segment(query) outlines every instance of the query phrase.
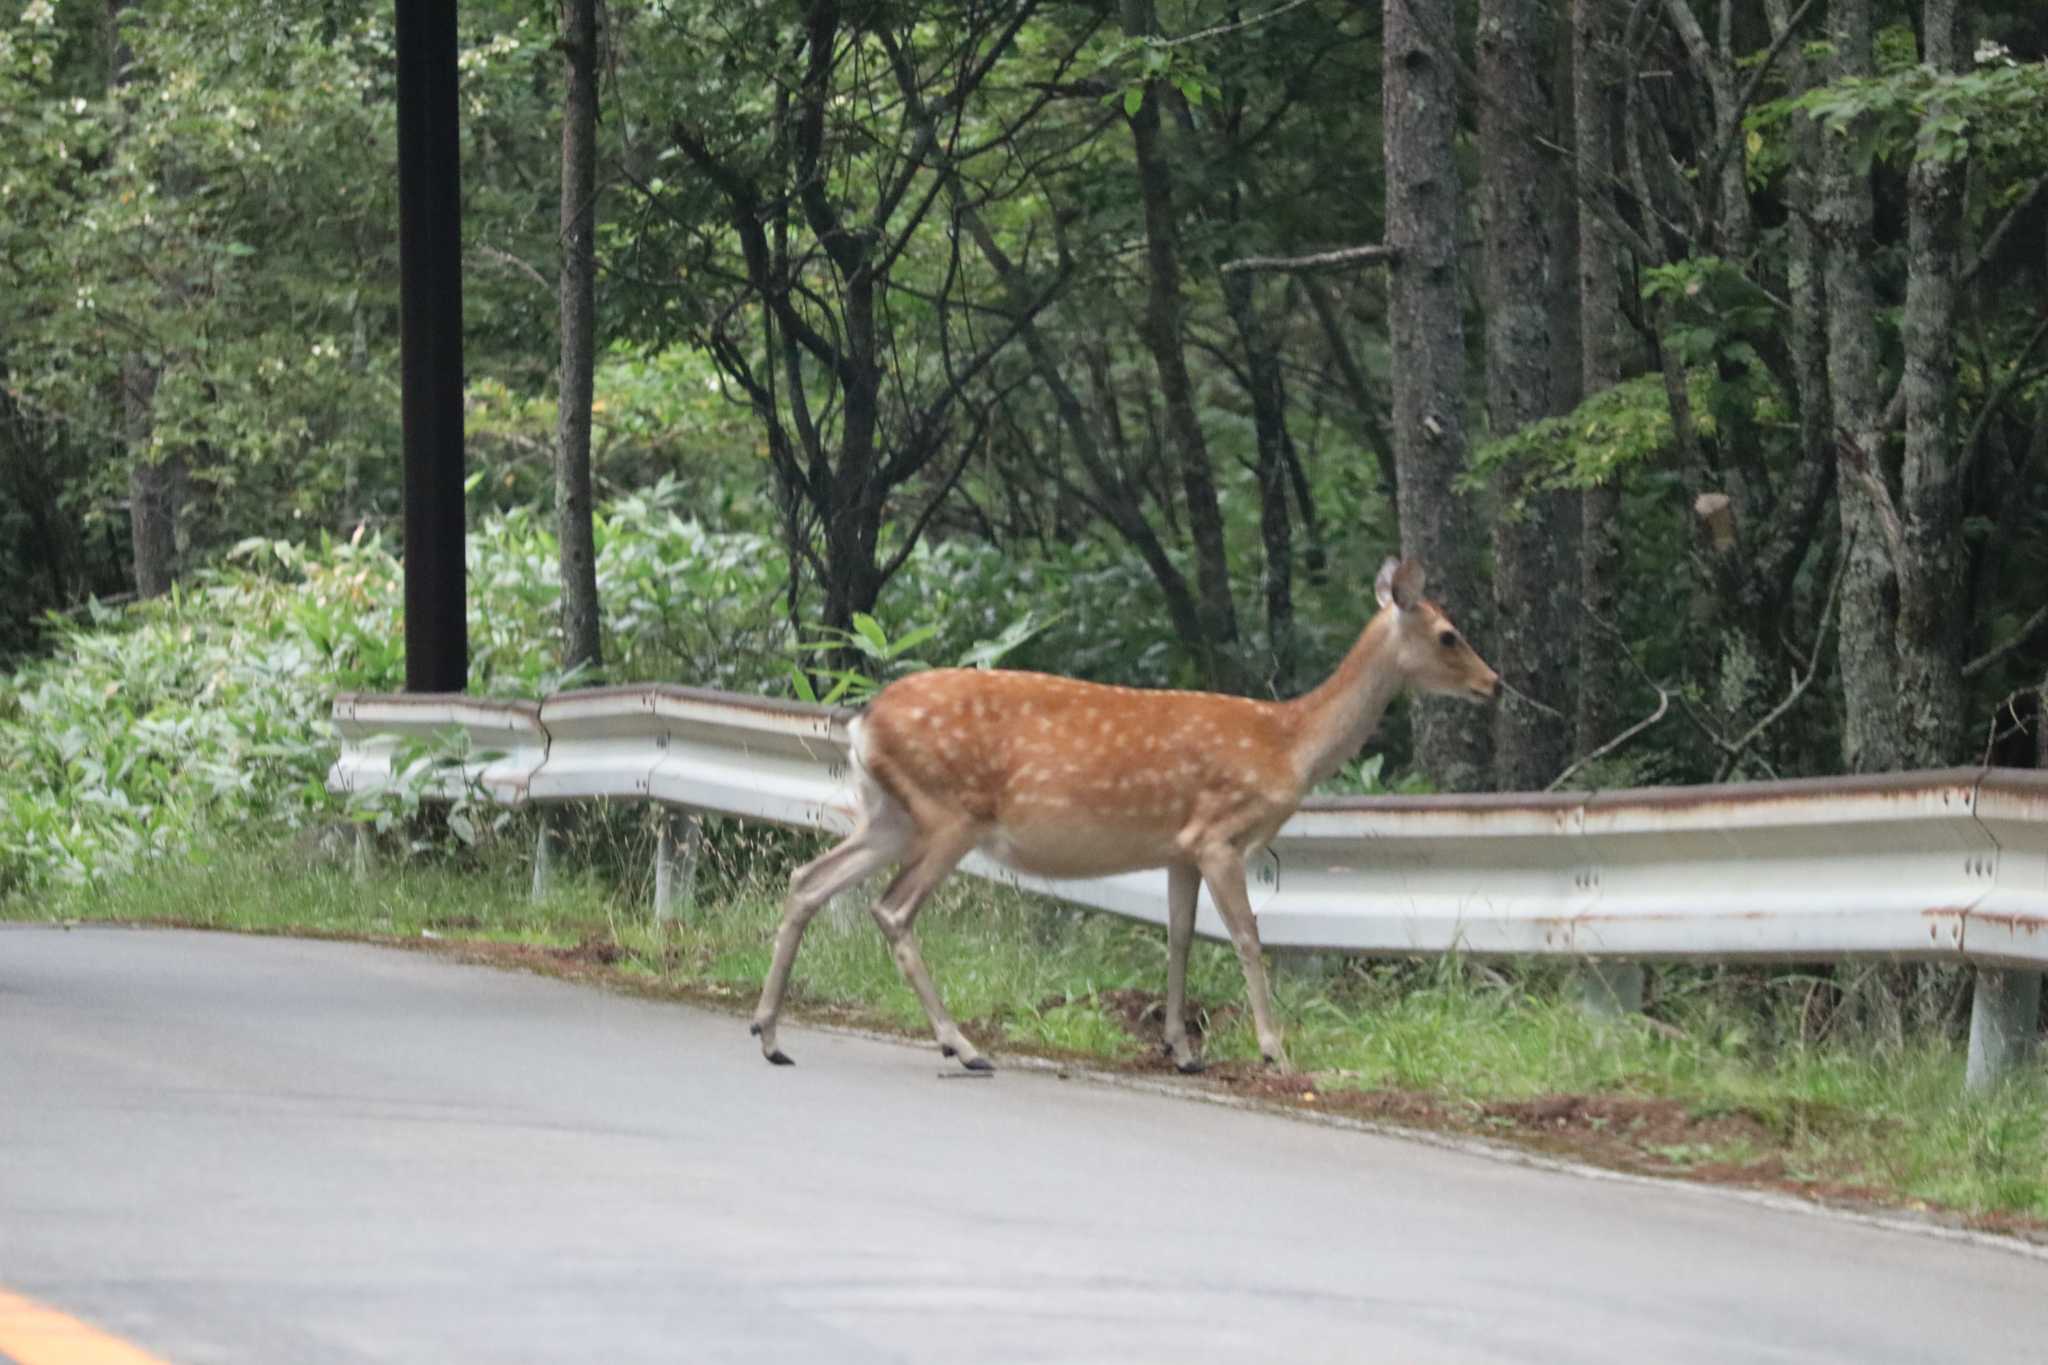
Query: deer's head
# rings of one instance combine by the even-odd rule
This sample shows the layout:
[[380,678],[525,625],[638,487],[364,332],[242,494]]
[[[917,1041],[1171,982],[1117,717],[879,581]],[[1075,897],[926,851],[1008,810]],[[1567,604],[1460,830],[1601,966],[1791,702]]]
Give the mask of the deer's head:
[[1497,694],[1500,676],[1484,662],[1442,610],[1423,596],[1426,572],[1417,560],[1387,558],[1375,581],[1376,596],[1382,608],[1391,610],[1394,656],[1406,686],[1415,691],[1463,697],[1474,702],[1490,702]]

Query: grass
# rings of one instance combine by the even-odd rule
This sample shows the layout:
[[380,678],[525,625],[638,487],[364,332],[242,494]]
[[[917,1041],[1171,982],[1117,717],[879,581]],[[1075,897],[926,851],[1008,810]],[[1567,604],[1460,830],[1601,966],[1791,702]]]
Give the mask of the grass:
[[[1736,1181],[1839,1198],[1951,1210],[2017,1228],[2048,1218],[2048,1082],[2037,1065],[1987,1096],[1963,1094],[1961,1045],[1938,1029],[1841,1028],[1818,1042],[1802,1036],[1798,982],[1698,969],[1661,969],[1653,1017],[1602,1022],[1574,1005],[1568,975],[1556,965],[1277,960],[1274,991],[1300,1077],[1278,1082],[1259,1072],[1236,959],[1224,945],[1197,943],[1190,964],[1191,1021],[1221,1082],[1292,1103],[1497,1137],[1626,1168]],[[313,839],[253,851],[212,845],[91,888],[55,888],[0,903],[5,918],[153,922],[244,931],[453,942],[531,966],[557,964],[643,990],[749,1006],[766,968],[783,875],[808,845],[798,836],[738,834],[756,842],[706,876],[704,904],[667,926],[647,918],[644,878],[585,866],[534,903],[515,831],[476,854],[383,860],[364,883]],[[1165,955],[1161,932],[957,878],[932,899],[918,923],[924,952],[955,1016],[988,1046],[1113,1066],[1154,1068]],[[927,1036],[922,1013],[854,896],[819,916],[799,958],[790,1007],[797,1013]],[[638,839],[633,817],[617,812],[586,830],[585,851]]]

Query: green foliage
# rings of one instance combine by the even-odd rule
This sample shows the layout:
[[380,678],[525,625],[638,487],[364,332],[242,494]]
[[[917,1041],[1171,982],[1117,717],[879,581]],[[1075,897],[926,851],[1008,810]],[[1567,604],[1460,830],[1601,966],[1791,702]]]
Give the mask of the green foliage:
[[[379,804],[345,808],[323,790],[336,749],[328,714],[336,692],[403,689],[402,565],[380,535],[361,531],[347,540],[322,535],[313,545],[253,537],[166,599],[121,611],[95,606],[81,618],[50,618],[50,656],[22,667],[0,690],[0,892],[116,879],[149,858],[176,855],[209,830],[268,836],[343,815],[395,830],[418,813],[420,785],[460,754],[432,748],[406,758],[412,779]],[[774,544],[758,534],[714,531],[683,511],[695,502],[683,483],[668,479],[599,511],[597,583],[615,677],[771,693],[788,687],[792,634],[780,611],[787,580]],[[1075,554],[1052,565],[1019,565],[983,544],[930,545],[913,554],[884,614],[863,617],[847,640],[880,676],[913,665],[912,648],[980,667],[1040,648],[1048,665],[1072,659],[1120,681],[1144,681],[1144,658],[1110,627],[1128,607],[1136,572]],[[577,681],[560,673],[553,651],[558,563],[551,527],[528,507],[481,515],[467,540],[472,693],[535,698]],[[453,832],[466,842],[498,817],[463,805]],[[1027,599],[1040,604],[1011,616],[1003,604]]]
[[1758,136],[1779,132],[1791,117],[1802,115],[1818,121],[1829,136],[1850,139],[1856,164],[1866,172],[1874,162],[1953,161],[1975,158],[2011,175],[2048,166],[2048,62],[2020,63],[1993,43],[1981,48],[1974,69],[1959,73],[1940,72],[1912,61],[1910,32],[1905,34],[1905,52],[1894,51],[1877,76],[1843,78],[1790,97],[1760,104],[1748,115],[1748,127]]
[[1387,755],[1383,752],[1371,752],[1359,755],[1314,790],[1316,795],[1414,795],[1429,794],[1435,790],[1424,775],[1416,771],[1391,776],[1387,772]]
[[[873,616],[855,612],[852,630],[838,632],[825,627],[818,638],[798,644],[793,651],[800,657],[857,652],[872,669],[815,667],[808,671],[793,664],[789,671],[792,687],[799,700],[818,703],[863,702],[874,695],[895,676],[929,668],[929,663],[907,656],[908,651],[938,636],[937,626],[917,626],[893,639]],[[975,641],[953,666],[990,668],[1052,626],[1059,616],[1042,617],[1035,611],[1027,611],[990,639]],[[831,684],[822,695],[815,690],[813,675]]]
[[1111,83],[1120,83],[1120,88],[1104,96],[1104,102],[1118,104],[1126,117],[1136,116],[1148,91],[1155,83],[1173,87],[1191,107],[1199,108],[1204,101],[1222,94],[1203,55],[1183,41],[1169,41],[1147,35],[1124,38],[1110,45],[1101,55],[1100,68]]
[[[378,536],[315,544],[253,539],[165,600],[122,612],[96,607],[82,620],[53,619],[51,657],[21,668],[0,695],[0,890],[116,878],[147,858],[177,854],[203,830],[286,831],[338,813],[323,784],[336,747],[328,715],[337,691],[399,691],[403,685],[400,563]],[[613,635],[607,650],[631,675],[758,690],[778,676],[783,632],[763,610],[776,588],[768,546],[753,536],[715,534],[675,513],[676,490],[659,487],[648,496],[617,503],[602,520],[598,581]],[[525,510],[484,519],[470,538],[469,563],[472,691],[483,694],[538,696],[563,684],[549,648],[556,594],[553,539]],[[357,813],[389,826],[410,812],[403,786],[391,806]],[[415,767],[422,773],[452,756],[424,753]]]
[[[13,306],[0,348],[0,380],[51,448],[42,464],[65,479],[50,507],[92,538],[124,536],[123,496],[131,463],[179,460],[190,473],[179,539],[197,553],[255,534],[274,536],[395,519],[398,508],[397,289],[393,53],[389,9],[298,0],[253,8],[220,0],[171,0],[121,8],[117,32],[91,6],[34,4],[0,21],[0,288]],[[527,160],[553,155],[544,121],[550,26],[515,6],[479,4],[466,13],[461,69],[465,125],[499,155],[465,158],[466,224],[486,223],[481,261],[537,254],[554,236],[527,226],[539,201],[513,154],[524,132]],[[468,368],[480,379],[528,365],[533,313],[522,275],[482,270],[466,281]]]
[[[1517,507],[1530,493],[1596,487],[1642,468],[1671,448],[1674,432],[1662,377],[1651,373],[1619,383],[1588,398],[1569,414],[1533,423],[1507,437],[1476,446],[1459,486],[1466,492],[1480,492],[1505,475],[1513,492],[1508,506]],[[1689,376],[1689,387],[1698,402],[1707,398],[1708,375],[1697,373]]]

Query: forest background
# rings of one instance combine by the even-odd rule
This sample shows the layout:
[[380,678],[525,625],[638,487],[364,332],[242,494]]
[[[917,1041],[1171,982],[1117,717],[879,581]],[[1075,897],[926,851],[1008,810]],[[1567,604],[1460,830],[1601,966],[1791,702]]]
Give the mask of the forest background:
[[[946,662],[1001,638],[1009,662],[1100,678],[1290,695],[1327,671],[1369,612],[1371,569],[1399,544],[1516,691],[1489,721],[1425,704],[1387,740],[1394,767],[1444,790],[1688,781],[2031,760],[2048,642],[2048,15],[2030,3],[1617,0],[1277,0],[1269,5],[853,0],[476,3],[461,8],[465,284],[471,518],[530,517],[532,551],[568,565],[555,673],[523,684],[612,675],[785,691],[916,655]],[[0,649],[26,656],[88,598],[154,597],[259,542],[399,545],[394,57],[388,7],[338,1],[30,3],[0,25]],[[598,539],[617,508],[757,541],[760,561],[715,635],[688,591],[603,607],[646,562],[597,582]]]

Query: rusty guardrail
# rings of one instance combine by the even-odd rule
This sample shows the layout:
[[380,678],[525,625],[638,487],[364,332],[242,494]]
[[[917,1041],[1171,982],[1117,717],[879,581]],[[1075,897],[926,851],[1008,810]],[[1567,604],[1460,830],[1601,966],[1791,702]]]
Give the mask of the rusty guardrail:
[[[1251,894],[1267,946],[1374,954],[1552,955],[1595,960],[1820,960],[1872,957],[1949,961],[2034,974],[2048,966],[2048,773],[1986,767],[1864,777],[1570,794],[1308,799],[1253,868]],[[837,832],[851,827],[847,711],[657,684],[576,690],[532,702],[491,702],[452,696],[339,696],[334,709],[342,751],[328,778],[331,789],[359,792],[410,779],[447,798],[472,789],[506,806],[611,797]],[[1133,918],[1164,923],[1163,872],[1059,883],[1018,875],[976,854],[964,870]],[[459,732],[468,755],[460,765],[397,771],[402,745]],[[1986,1025],[1994,1039],[2032,1030],[2024,989]],[[1205,896],[1196,920],[1199,934],[1227,937]]]

